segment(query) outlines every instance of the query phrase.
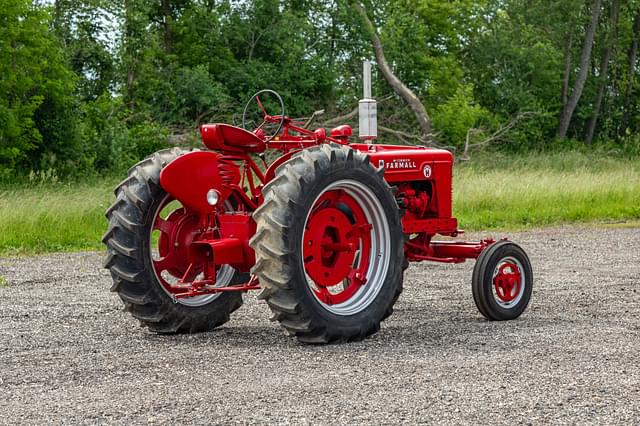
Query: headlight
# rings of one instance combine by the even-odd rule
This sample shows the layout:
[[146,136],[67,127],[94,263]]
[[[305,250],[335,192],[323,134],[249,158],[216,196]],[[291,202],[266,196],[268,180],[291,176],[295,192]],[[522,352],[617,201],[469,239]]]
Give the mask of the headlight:
[[212,206],[214,206],[218,203],[220,195],[218,191],[214,189],[210,189],[207,193],[206,197],[207,199],[207,203]]

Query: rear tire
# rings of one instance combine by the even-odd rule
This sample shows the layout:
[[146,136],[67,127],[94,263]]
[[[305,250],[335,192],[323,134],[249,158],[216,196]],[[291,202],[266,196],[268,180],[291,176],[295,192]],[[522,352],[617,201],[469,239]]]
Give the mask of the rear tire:
[[516,319],[524,312],[531,299],[533,284],[533,276],[531,264],[528,257],[522,248],[510,241],[499,241],[486,248],[478,258],[474,267],[472,282],[472,288],[475,304],[482,315],[489,320],[495,320],[499,321]]
[[[156,333],[189,333],[209,331],[227,322],[231,314],[243,304],[240,292],[226,292],[215,296],[209,303],[182,303],[172,298],[159,281],[153,266],[151,242],[151,233],[155,219],[168,195],[159,184],[160,171],[169,163],[187,152],[176,148],[158,152],[148,157],[130,169],[128,178],[115,188],[116,202],[105,212],[110,224],[103,240],[107,247],[107,255],[103,266],[110,270],[113,281],[112,291],[118,293],[127,310],[145,326]],[[248,281],[248,274],[240,274],[236,270],[229,284],[241,283]]]
[[392,189],[365,156],[349,148],[333,145],[322,145],[304,150],[278,169],[275,178],[263,188],[264,202],[253,214],[258,230],[249,243],[256,253],[256,264],[251,271],[259,278],[263,291],[259,297],[264,299],[282,326],[302,342],[318,344],[361,340],[379,330],[381,322],[390,315],[402,289],[404,253],[403,248],[404,239],[398,209]]

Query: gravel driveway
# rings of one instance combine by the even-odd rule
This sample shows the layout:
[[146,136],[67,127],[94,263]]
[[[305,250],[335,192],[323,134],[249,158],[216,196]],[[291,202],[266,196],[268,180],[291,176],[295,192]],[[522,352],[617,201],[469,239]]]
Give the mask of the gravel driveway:
[[413,264],[406,273],[405,289],[393,315],[378,334],[361,343],[318,347],[304,346],[283,335],[279,325],[270,322],[268,309],[251,294],[229,323],[213,333],[185,336],[156,336],[141,328],[122,308],[117,296],[108,292],[110,280],[98,253],[63,254],[21,259],[0,259],[0,273],[7,281],[0,289],[0,423],[293,423],[436,423],[515,424],[579,423],[640,424],[640,229],[568,227],[512,235],[530,254],[536,278],[532,305],[517,322],[489,323],[482,319],[472,300],[470,285],[473,262],[460,265]]

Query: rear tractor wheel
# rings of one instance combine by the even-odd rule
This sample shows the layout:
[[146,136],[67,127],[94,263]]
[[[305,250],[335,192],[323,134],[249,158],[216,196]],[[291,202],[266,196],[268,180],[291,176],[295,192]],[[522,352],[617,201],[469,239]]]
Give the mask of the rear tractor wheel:
[[[128,178],[115,188],[116,201],[106,212],[110,227],[102,240],[107,246],[106,268],[110,270],[113,281],[112,291],[117,292],[129,312],[152,331],[160,333],[196,332],[212,330],[228,321],[230,314],[243,304],[240,292],[217,293],[185,298],[174,298],[177,292],[183,291],[175,285],[190,270],[189,280],[196,280],[203,271],[203,265],[194,265],[189,269],[187,249],[198,232],[199,218],[164,191],[158,182],[162,168],[187,151],[172,149],[155,153],[130,169]],[[241,274],[228,265],[222,265],[217,271],[216,286],[226,286],[248,281],[248,274]],[[233,204],[227,203],[224,208],[233,209]]]
[[264,289],[260,297],[265,300],[282,326],[301,341],[309,343],[324,343],[360,340],[378,331],[382,320],[389,316],[402,290],[403,266],[403,237],[398,208],[391,188],[365,156],[349,148],[332,145],[322,145],[305,150],[279,168],[275,178],[263,189],[264,203],[254,214],[258,229],[250,243],[256,254],[256,264],[252,271],[259,279]]

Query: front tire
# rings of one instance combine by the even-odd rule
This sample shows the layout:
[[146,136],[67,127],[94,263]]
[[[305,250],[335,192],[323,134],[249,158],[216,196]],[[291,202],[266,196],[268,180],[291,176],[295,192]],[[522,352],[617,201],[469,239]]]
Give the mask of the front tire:
[[264,201],[254,214],[258,229],[250,243],[256,254],[256,264],[252,272],[257,275],[264,290],[259,297],[265,300],[282,326],[301,341],[308,343],[325,343],[361,340],[379,330],[381,321],[389,316],[402,290],[403,268],[403,236],[398,209],[392,190],[365,156],[349,148],[332,145],[322,145],[303,151],[278,169],[275,178],[263,189]]
[[[171,295],[169,280],[174,280],[185,272],[180,257],[181,252],[173,253],[173,264],[164,270],[158,267],[163,261],[157,258],[167,259],[175,241],[188,241],[194,219],[185,208],[171,207],[171,198],[159,184],[160,171],[170,162],[187,152],[176,148],[157,152],[129,169],[129,177],[115,188],[116,202],[105,212],[110,224],[103,240],[107,247],[107,256],[103,265],[110,271],[113,281],[112,291],[117,292],[127,310],[145,326],[156,333],[191,333],[209,331],[227,322],[231,314],[243,304],[240,292],[228,292],[175,300]],[[247,281],[249,274],[241,274],[225,265],[224,273],[227,286]],[[155,240],[160,249],[154,248],[153,232],[165,229]],[[160,214],[165,207],[173,210],[165,217],[161,219]]]
[[531,264],[527,255],[521,247],[511,241],[499,241],[486,248],[478,258],[474,267],[472,282],[472,288],[475,304],[482,315],[489,320],[495,320],[499,321],[516,319],[524,312],[531,299],[533,284],[533,276]]

